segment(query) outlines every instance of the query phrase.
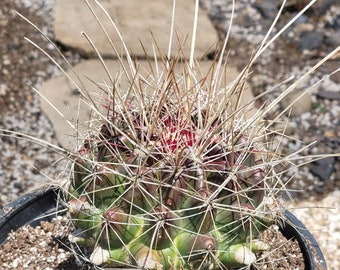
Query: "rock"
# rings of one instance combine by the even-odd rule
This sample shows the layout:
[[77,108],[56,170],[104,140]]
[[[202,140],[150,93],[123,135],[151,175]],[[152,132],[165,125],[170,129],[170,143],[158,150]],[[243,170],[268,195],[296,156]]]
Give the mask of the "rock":
[[319,91],[317,94],[318,97],[328,99],[334,100],[337,99],[339,100],[340,98],[340,91],[334,92],[336,91],[329,91],[325,90],[323,91]]
[[[335,136],[336,137],[327,137],[324,139],[325,143],[327,146],[328,147],[334,150],[334,152],[339,153],[340,145],[340,138]],[[340,161],[340,157],[337,157],[339,161]]]
[[5,96],[7,93],[9,89],[7,85],[2,83],[0,85],[0,96]]
[[319,178],[320,180],[325,181],[329,180],[329,179],[331,175],[334,171],[335,158],[333,157],[327,157],[313,162],[311,169],[310,167],[310,172]]
[[263,22],[265,21],[262,17],[261,15],[256,9],[249,5],[240,10],[237,16],[235,16],[234,21],[234,26],[244,27],[245,28],[249,28],[257,26],[261,26],[261,28],[264,28]]
[[322,44],[324,38],[323,33],[315,31],[311,31],[313,32],[307,32],[303,33],[299,42],[298,47],[300,51],[309,50],[313,50],[319,48]]
[[279,122],[274,125],[275,129],[275,132],[277,132],[277,134],[283,134],[287,136],[292,135],[293,135],[296,130],[297,126],[296,122]]
[[[96,117],[91,114],[91,107],[83,102],[80,97],[79,92],[64,75],[60,77],[53,78],[44,83],[40,90],[41,94],[49,101],[49,103],[44,100],[41,101],[41,106],[43,111],[48,117],[54,126],[59,143],[65,148],[72,151],[78,148],[76,144],[76,136],[78,131],[80,135],[90,128],[89,123]],[[105,84],[110,85],[109,79],[105,72],[99,60],[93,59],[83,61],[73,68],[78,75],[84,86],[82,87],[72,72],[68,72],[69,76],[77,82],[81,88],[85,88],[89,92],[95,103],[102,112],[106,113],[104,106],[106,99],[106,94],[93,83],[100,83],[105,90]],[[121,63],[117,60],[106,60],[107,66],[114,78],[122,69]],[[140,64],[140,71],[147,80],[150,70],[150,66],[147,60],[141,60],[137,62]],[[248,85],[244,91],[242,104],[245,104],[255,99]],[[234,68],[229,67],[227,71],[227,79],[229,82],[236,79],[239,72]],[[200,68],[204,76],[211,66],[213,61],[201,61]],[[121,79],[120,89],[129,89],[129,84],[123,75]],[[63,115],[62,117],[50,104],[53,104]],[[82,141],[81,135],[78,144]]]
[[340,29],[334,32],[330,32],[331,34],[327,37],[325,41],[326,43],[327,44],[332,47],[337,48],[335,47],[339,46],[340,42]]
[[[153,46],[153,35],[161,54],[166,55],[168,50],[172,11],[172,0],[152,1],[154,0],[118,0],[114,1],[108,0],[99,1],[104,7],[117,25],[130,52],[134,55],[144,57],[146,52],[148,56],[153,57],[155,48]],[[64,45],[77,49],[83,53],[93,55],[93,49],[86,39],[80,35],[81,31],[85,31],[97,47],[101,54],[105,55],[116,56],[112,47],[87,6],[83,0],[57,0],[55,7],[55,39]],[[189,49],[191,42],[195,1],[176,1],[175,29],[172,47],[172,55],[176,55],[179,48],[184,48],[185,56],[189,56]],[[199,58],[214,49],[218,39],[217,33],[206,13],[200,10],[199,14],[197,35],[196,42],[195,56]],[[123,49],[122,43],[114,29],[112,23],[93,1],[89,1],[113,42],[116,47],[119,54],[126,53]],[[185,43],[178,46],[178,40]],[[140,42],[144,45],[145,53],[140,43]]]
[[274,19],[277,15],[279,10],[277,5],[276,5],[275,1],[269,0],[256,0],[254,4],[254,6],[261,14],[263,18],[268,19]]
[[338,13],[334,15],[336,16],[332,16],[331,20],[327,21],[327,24],[326,22],[325,27],[330,28],[332,28],[336,30],[340,28],[340,15],[338,11]]
[[[309,0],[291,0],[286,2],[285,8],[292,12],[296,12],[299,11],[308,4]],[[282,1],[278,0],[280,1],[275,1],[282,4]]]
[[319,17],[320,16],[326,14],[326,12],[330,10],[331,6],[334,4],[334,0],[324,0],[320,1],[316,1],[311,7],[311,10],[314,14],[315,15]]
[[296,35],[297,36],[302,36],[303,34],[304,33],[311,32],[315,30],[315,25],[313,23],[305,22],[303,23],[298,23],[295,25],[294,32]]
[[311,111],[312,101],[310,92],[303,90],[296,90],[285,96],[281,102],[283,109],[285,109],[290,106],[291,106],[291,110],[288,110],[287,113],[290,113],[291,116],[299,116],[304,113]]

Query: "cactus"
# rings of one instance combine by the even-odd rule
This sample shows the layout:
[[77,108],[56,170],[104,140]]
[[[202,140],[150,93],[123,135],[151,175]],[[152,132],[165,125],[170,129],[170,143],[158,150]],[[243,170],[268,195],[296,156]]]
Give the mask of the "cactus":
[[[175,103],[163,103],[164,107],[158,112],[145,110],[142,112],[132,111],[124,117],[116,112],[102,126],[98,135],[87,140],[75,161],[73,178],[69,189],[70,199],[68,203],[70,214],[77,227],[82,229],[82,239],[76,241],[90,244],[96,248],[97,256],[92,260],[98,264],[117,266],[131,264],[149,269],[214,269],[221,266],[237,266],[250,264],[256,259],[253,252],[267,248],[265,244],[256,239],[258,233],[274,222],[274,218],[264,202],[267,180],[270,176],[266,168],[266,152],[257,148],[245,135],[227,127],[229,120],[222,115],[213,120],[205,113],[194,108],[184,109]],[[110,255],[98,259],[105,252]]]
[[[261,128],[261,110],[250,121],[243,118],[250,109],[250,105],[239,105],[247,72],[243,72],[238,79],[228,86],[223,85],[222,80],[214,83],[224,70],[220,61],[210,69],[211,74],[205,74],[200,81],[197,74],[199,69],[191,57],[188,62],[180,51],[176,59],[161,61],[164,70],[160,70],[157,61],[157,72],[144,77],[140,72],[141,68],[132,60],[127,52],[128,68],[123,68],[130,84],[129,89],[119,89],[120,84],[114,81],[105,104],[107,115],[98,113],[101,123],[96,132],[91,131],[91,135],[86,138],[74,161],[72,175],[68,189],[68,212],[77,229],[70,237],[71,241],[90,248],[92,252],[89,259],[93,264],[109,267],[135,267],[145,269],[223,269],[246,266],[256,262],[255,252],[267,249],[267,245],[257,238],[258,234],[276,221],[277,216],[272,206],[276,204],[271,201],[275,188],[271,185],[275,183],[275,154],[266,149],[267,143],[261,141],[266,135],[265,128]],[[213,76],[213,82],[206,83],[208,76]]]
[[[229,267],[249,265],[255,261],[255,252],[266,249],[267,245],[255,237],[275,221],[275,215],[267,202],[270,192],[269,186],[274,178],[273,171],[269,166],[272,155],[258,139],[251,137],[251,129],[248,122],[229,112],[228,106],[221,107],[224,100],[209,98],[207,93],[197,94],[204,86],[188,87],[183,78],[192,79],[184,69],[184,77],[166,76],[161,88],[155,89],[155,95],[146,95],[144,87],[138,88],[138,92],[123,101],[109,99],[108,112],[97,132],[86,139],[74,162],[73,175],[68,190],[69,198],[68,203],[69,213],[78,230],[71,236],[72,241],[91,247],[93,252],[89,259],[95,264],[116,267],[131,265],[148,269],[217,269]],[[230,88],[226,88],[220,93],[229,94]],[[244,115],[244,111],[240,110],[239,114]],[[222,108],[216,112],[213,108]]]

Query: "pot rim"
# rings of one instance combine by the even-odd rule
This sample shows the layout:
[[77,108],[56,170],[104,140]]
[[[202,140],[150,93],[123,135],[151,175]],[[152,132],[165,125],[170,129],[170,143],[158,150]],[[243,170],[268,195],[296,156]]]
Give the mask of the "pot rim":
[[26,225],[30,225],[34,227],[39,225],[40,221],[44,220],[46,221],[50,221],[60,213],[64,208],[61,204],[57,204],[57,199],[61,191],[58,187],[53,187],[49,186],[36,189],[31,192],[22,195],[5,206],[0,211],[0,246],[4,243],[9,232],[17,230],[20,227]]

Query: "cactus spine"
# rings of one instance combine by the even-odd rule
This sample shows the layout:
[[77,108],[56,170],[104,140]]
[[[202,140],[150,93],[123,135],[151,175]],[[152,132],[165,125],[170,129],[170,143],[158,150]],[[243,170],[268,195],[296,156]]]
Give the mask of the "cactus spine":
[[[198,79],[198,68],[191,57],[190,61],[183,60],[180,52],[176,59],[160,61],[164,69],[151,73],[147,80],[139,72],[140,67],[127,56],[128,66],[125,70],[132,70],[132,75],[126,73],[130,84],[129,89],[119,89],[119,84],[115,82],[109,92],[107,116],[100,115],[102,122],[97,134],[87,137],[74,162],[73,175],[68,189],[69,197],[68,202],[69,214],[78,229],[72,237],[72,241],[92,247],[93,252],[89,259],[97,265],[116,267],[131,266],[144,269],[221,269],[249,265],[256,260],[255,252],[266,249],[267,245],[256,238],[258,234],[272,224],[276,218],[266,201],[272,195],[270,187],[276,175],[270,165],[274,157],[261,141],[265,134],[258,116],[251,121],[243,119],[250,106],[237,106],[243,90],[245,74],[229,86],[214,82],[206,83],[209,73]],[[224,70],[219,63],[213,65],[210,72],[216,80]]]

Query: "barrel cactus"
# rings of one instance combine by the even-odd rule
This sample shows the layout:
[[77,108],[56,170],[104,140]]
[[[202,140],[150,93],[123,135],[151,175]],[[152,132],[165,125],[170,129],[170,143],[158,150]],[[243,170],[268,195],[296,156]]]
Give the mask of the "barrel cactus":
[[[247,266],[256,261],[255,252],[267,249],[267,245],[258,238],[259,233],[275,222],[277,216],[273,194],[278,190],[274,167],[277,163],[276,154],[271,152],[266,141],[266,130],[262,125],[261,110],[256,110],[249,104],[239,105],[246,78],[246,69],[233,83],[226,85],[223,79],[225,74],[221,59],[212,65],[208,73],[199,77],[200,68],[191,57],[188,61],[181,50],[177,57],[147,62],[152,72],[142,75],[144,68],[134,61],[126,51],[127,66],[121,57],[123,76],[110,76],[112,87],[97,85],[108,93],[105,102],[106,113],[99,113],[98,104],[94,106],[100,123],[97,129],[91,129],[75,157],[68,189],[67,205],[69,214],[76,228],[70,238],[72,242],[88,247],[91,252],[89,260],[98,266],[146,269],[225,269]],[[120,81],[124,76],[130,85],[122,89]],[[252,108],[254,112],[248,121],[245,116]],[[103,62],[104,69],[108,71]]]
[[[272,156],[261,141],[258,127],[254,128],[259,122],[243,120],[244,108],[231,110],[230,96],[242,92],[242,83],[235,83],[214,93],[212,87],[207,92],[203,84],[189,85],[187,81],[193,81],[194,77],[184,69],[183,76],[170,76],[173,69],[165,66],[166,75],[158,78],[143,87],[140,83],[132,83],[131,88],[135,88],[134,93],[109,99],[107,116],[103,118],[97,132],[87,137],[74,162],[73,174],[68,191],[69,197],[67,202],[71,218],[78,229],[72,234],[71,241],[91,247],[93,251],[90,259],[94,264],[116,267],[136,266],[145,269],[223,269],[251,264],[256,260],[254,252],[268,248],[266,244],[257,239],[258,234],[274,222],[275,216],[269,202],[273,189],[268,188],[273,181]],[[134,78],[140,82],[137,70]],[[147,89],[153,84],[152,93]]]

